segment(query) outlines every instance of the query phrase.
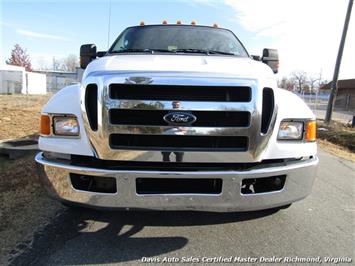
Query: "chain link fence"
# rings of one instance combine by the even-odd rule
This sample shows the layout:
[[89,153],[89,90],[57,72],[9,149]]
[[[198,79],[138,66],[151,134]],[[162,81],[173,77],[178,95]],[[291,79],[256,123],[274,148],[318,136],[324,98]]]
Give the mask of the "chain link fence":
[[[324,120],[326,113],[329,98],[329,94],[322,93],[308,94],[303,93],[303,94],[299,93],[295,93],[303,99],[315,114],[317,118],[317,119],[321,119]],[[352,122],[353,117],[355,114],[353,111],[349,111],[339,110],[339,108],[334,108],[332,116],[332,120],[343,123],[347,124],[351,124]]]

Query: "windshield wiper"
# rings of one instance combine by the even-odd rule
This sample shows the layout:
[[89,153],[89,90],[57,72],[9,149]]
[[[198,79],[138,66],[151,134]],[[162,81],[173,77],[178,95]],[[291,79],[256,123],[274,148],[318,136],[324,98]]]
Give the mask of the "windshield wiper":
[[195,49],[191,48],[183,49],[176,49],[172,50],[164,49],[142,49],[126,48],[128,49],[124,49],[111,51],[111,53],[137,53],[135,52],[142,53],[150,53],[154,54],[154,52],[174,53],[200,53],[208,55],[212,54],[216,54],[229,55],[235,56],[235,54],[226,52],[213,50]]
[[113,53],[131,53],[140,52],[147,53],[151,53],[153,54],[155,52],[172,52],[172,51],[164,49],[138,49],[128,48],[130,49],[115,50],[110,52]]
[[235,56],[235,54],[221,51],[212,50],[196,49],[188,48],[190,49],[180,49],[172,50],[173,52],[182,53],[201,53],[209,55],[210,54],[216,54],[231,55]]
[[208,53],[211,54],[216,54],[229,55],[236,56],[236,54],[227,52],[219,51],[212,50],[208,50]]
[[194,49],[190,48],[188,49],[176,49],[172,50],[172,52],[179,53],[199,53],[208,54],[208,51],[206,50],[198,49]]

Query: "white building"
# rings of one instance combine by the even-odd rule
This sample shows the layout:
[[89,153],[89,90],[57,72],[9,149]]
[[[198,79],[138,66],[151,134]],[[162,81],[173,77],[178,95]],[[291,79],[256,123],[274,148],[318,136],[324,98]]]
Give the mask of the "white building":
[[0,93],[4,94],[13,94],[17,93],[28,94],[47,94],[46,83],[46,75],[38,73],[30,72],[25,71],[24,67],[15,66],[11,65],[0,65]]
[[47,78],[47,90],[50,92],[56,92],[66,86],[76,83],[80,82],[81,78],[82,78],[83,70],[77,67],[76,72],[59,71],[47,70],[37,70],[34,72],[38,73],[45,74]]

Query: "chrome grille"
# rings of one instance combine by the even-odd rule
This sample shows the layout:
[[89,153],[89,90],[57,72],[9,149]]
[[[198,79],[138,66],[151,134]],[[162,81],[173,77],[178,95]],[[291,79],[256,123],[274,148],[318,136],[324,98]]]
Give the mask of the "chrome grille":
[[[92,130],[86,115],[84,113],[85,128],[98,158],[108,160],[139,161],[152,162],[163,161],[162,153],[169,153],[172,161],[175,153],[177,162],[182,162],[181,152],[183,156],[183,162],[211,163],[226,162],[252,162],[257,161],[270,136],[270,130],[261,129],[262,90],[258,90],[256,81],[231,78],[219,78],[215,79],[195,76],[187,76],[181,77],[181,73],[169,76],[160,75],[160,73],[149,73],[149,78],[139,77],[138,81],[146,84],[132,84],[132,78],[124,74],[108,75],[104,76],[87,78],[83,86],[95,83],[98,87],[97,105],[98,109],[97,115],[98,125],[97,131]],[[193,123],[188,125],[174,126],[167,124],[163,117],[168,114],[176,111],[193,115],[198,119]],[[275,119],[275,110],[269,124],[270,129]],[[86,113],[84,96],[82,111]],[[179,101],[179,108],[174,108],[175,101]]]

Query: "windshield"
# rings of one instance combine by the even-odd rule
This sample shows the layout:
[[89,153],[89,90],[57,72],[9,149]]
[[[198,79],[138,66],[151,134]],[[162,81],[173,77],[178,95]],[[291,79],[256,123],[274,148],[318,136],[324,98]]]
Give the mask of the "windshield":
[[179,53],[195,53],[220,54],[244,57],[248,57],[246,50],[232,32],[224,29],[198,26],[170,25],[154,25],[150,26],[143,26],[127,28],[118,38],[110,49],[109,53],[114,53],[147,52],[152,53],[156,52]]

